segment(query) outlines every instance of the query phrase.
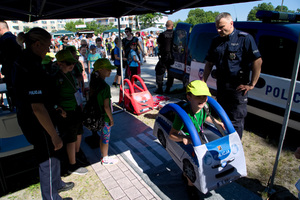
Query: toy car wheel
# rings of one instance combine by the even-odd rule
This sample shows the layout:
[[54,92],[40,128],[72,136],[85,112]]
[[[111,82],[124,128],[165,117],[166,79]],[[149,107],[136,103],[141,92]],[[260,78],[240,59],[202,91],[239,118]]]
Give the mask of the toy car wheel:
[[188,159],[184,159],[183,162],[183,171],[190,180],[190,181],[194,183],[196,180],[196,174],[193,166],[189,160]]
[[157,135],[160,142],[163,147],[166,148],[166,140],[164,135],[162,131],[163,130],[158,129],[158,131]]

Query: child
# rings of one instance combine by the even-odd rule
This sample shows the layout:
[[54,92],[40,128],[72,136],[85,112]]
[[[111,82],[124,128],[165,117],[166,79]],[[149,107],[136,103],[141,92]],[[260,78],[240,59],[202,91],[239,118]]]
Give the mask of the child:
[[90,47],[91,53],[88,54],[88,59],[87,57],[88,63],[88,74],[90,79],[90,75],[93,71],[93,65],[97,59],[98,60],[100,58],[101,58],[100,54],[96,53],[96,47],[95,45],[91,45]]
[[[116,87],[119,87],[120,86],[121,78],[121,70],[120,63],[121,65],[120,60],[120,54],[119,50],[120,51],[119,39],[117,36],[114,42],[116,44],[114,50],[113,48],[114,54],[113,53],[114,57],[114,64],[117,68],[117,74],[115,76],[114,81],[112,85]],[[123,51],[122,50],[123,54],[123,61],[126,61],[125,55]]]
[[106,55],[104,47],[102,45],[102,39],[100,38],[96,38],[96,53],[100,54],[101,58],[106,58]]
[[81,135],[83,134],[82,117],[82,110],[80,106],[82,102],[81,95],[79,91],[80,88],[77,80],[72,73],[75,65],[79,60],[75,59],[69,50],[60,50],[56,55],[57,63],[60,68],[56,75],[56,83],[57,95],[58,99],[57,102],[56,109],[61,111],[61,115],[57,121],[57,127],[64,143],[66,144],[67,153],[69,160],[69,165],[68,172],[77,174],[82,175],[87,173],[89,171],[87,169],[82,167],[77,163],[76,156],[76,152],[79,152],[81,139]]
[[116,67],[112,65],[109,60],[105,58],[102,58],[97,60],[94,64],[94,71],[91,75],[90,90],[90,96],[97,95],[97,99],[100,109],[104,114],[104,118],[105,124],[104,128],[97,133],[100,135],[100,149],[102,157],[101,162],[104,165],[110,165],[114,164],[118,162],[118,160],[111,158],[113,157],[108,157],[108,151],[109,143],[111,128],[114,124],[111,107],[111,97],[110,86],[105,82],[105,78],[110,76],[112,69],[116,69]]
[[[203,124],[205,121],[213,123],[211,118],[207,114],[203,108],[207,102],[207,96],[211,96],[208,88],[205,82],[198,80],[194,80],[188,84],[186,90],[188,103],[183,108],[191,119],[197,131],[201,133],[203,129]],[[191,139],[188,133],[180,134],[180,131],[184,128],[184,124],[178,115],[176,115],[171,129],[169,134],[169,138],[174,141],[178,142],[182,142],[187,145],[192,143]],[[197,189],[193,185],[191,181],[186,177],[188,186],[188,193],[191,199],[195,199],[197,196]],[[215,121],[225,130],[224,124],[216,120]]]
[[130,46],[131,49],[129,54],[128,57],[128,64],[130,68],[131,76],[132,77],[133,75],[137,75],[138,73],[138,68],[140,63],[139,58],[136,52],[137,45],[138,44],[133,42]]

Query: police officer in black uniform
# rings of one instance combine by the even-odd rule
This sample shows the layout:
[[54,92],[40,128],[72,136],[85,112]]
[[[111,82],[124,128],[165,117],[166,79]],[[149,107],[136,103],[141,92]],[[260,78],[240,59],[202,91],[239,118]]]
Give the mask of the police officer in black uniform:
[[[219,36],[214,39],[208,52],[204,73],[204,81],[206,82],[212,69],[213,65],[216,65],[217,79],[217,100],[227,113],[241,139],[242,137],[244,126],[244,118],[246,117],[247,113],[248,91],[253,89],[259,79],[262,62],[261,55],[253,38],[250,34],[234,29],[232,17],[229,13],[224,12],[218,15],[215,20],[216,26]],[[252,71],[252,75],[250,81],[249,79],[251,69]]]
[[16,36],[9,31],[9,28],[7,22],[0,20],[0,64],[2,64],[2,68],[1,71],[4,76],[4,81],[6,84],[7,91],[6,94],[10,110],[13,110],[15,105],[15,99],[12,84],[12,71],[13,65],[16,60],[19,56],[22,50],[21,46],[16,42]]
[[159,94],[163,94],[163,87],[162,89],[163,83],[163,79],[166,69],[168,73],[167,86],[165,92],[165,93],[169,93],[172,86],[173,85],[174,77],[170,76],[169,70],[171,65],[174,63],[174,58],[172,54],[173,40],[173,22],[169,19],[166,24],[166,26],[167,30],[160,34],[158,38],[157,37],[157,42],[159,45],[159,60],[155,68],[156,74],[156,82],[158,87],[155,93]]
[[57,193],[68,190],[74,187],[74,182],[65,183],[61,180],[60,169],[59,151],[63,145],[62,141],[55,128],[55,117],[56,111],[54,105],[55,101],[51,100],[55,97],[51,92],[53,87],[51,84],[51,79],[43,68],[42,61],[49,49],[51,42],[51,35],[44,29],[36,27],[26,33],[20,32],[16,40],[21,44],[26,43],[26,49],[22,52],[20,57],[14,66],[15,70],[15,79],[14,86],[16,89],[16,95],[17,119],[22,131],[28,142],[32,144],[37,155],[39,166],[39,170],[41,190],[43,200],[62,200],[61,196]]

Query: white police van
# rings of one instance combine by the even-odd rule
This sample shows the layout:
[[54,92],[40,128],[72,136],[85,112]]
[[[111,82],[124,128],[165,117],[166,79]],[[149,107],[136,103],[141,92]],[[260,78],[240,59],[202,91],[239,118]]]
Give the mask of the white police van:
[[[255,22],[234,22],[234,27],[249,33],[254,37],[262,56],[263,62],[260,78],[255,88],[249,94],[248,112],[255,114],[278,123],[283,123],[284,111],[286,107],[289,89],[295,57],[300,55],[295,55],[300,32],[300,23],[296,23],[300,20],[300,14],[286,14],[270,11],[259,11],[256,16],[263,21]],[[186,65],[184,71],[184,76],[188,75],[190,81],[197,79],[203,79],[203,74],[205,62],[205,58],[213,38],[218,35],[215,27],[215,23],[207,23],[205,24],[199,24],[193,27],[189,37],[187,57]],[[298,75],[289,122],[288,126],[296,130],[300,130],[300,77]],[[213,70],[207,82],[208,85],[213,92],[216,91],[216,81]],[[280,18],[284,20],[279,22]]]

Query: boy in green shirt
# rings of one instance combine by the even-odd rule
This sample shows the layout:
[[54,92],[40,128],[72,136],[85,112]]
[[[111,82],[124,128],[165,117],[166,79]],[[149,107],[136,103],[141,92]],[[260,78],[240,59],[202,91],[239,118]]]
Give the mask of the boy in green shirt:
[[[211,93],[210,93],[206,83],[202,81],[198,80],[194,80],[187,85],[186,91],[188,103],[182,108],[185,110],[192,121],[198,133],[201,133],[203,129],[203,123],[206,121],[212,123],[214,122],[212,120],[205,111],[204,107],[207,102],[207,96],[211,96]],[[185,131],[184,124],[181,119],[178,115],[176,115],[171,129],[169,134],[169,138],[174,141],[178,142],[182,142],[186,145],[191,144],[192,142],[188,132]],[[188,193],[191,199],[197,199],[197,188],[193,186],[193,183],[184,175],[187,179],[188,189],[187,187]],[[225,130],[224,124],[216,120],[215,121]],[[186,134],[179,133],[182,129]]]

